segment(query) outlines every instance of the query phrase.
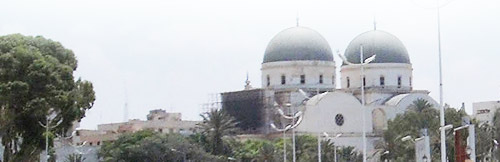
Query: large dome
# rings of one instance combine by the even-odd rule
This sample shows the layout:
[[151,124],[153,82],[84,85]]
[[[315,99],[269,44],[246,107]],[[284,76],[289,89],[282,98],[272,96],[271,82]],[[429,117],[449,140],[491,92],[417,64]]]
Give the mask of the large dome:
[[309,28],[303,27],[293,27],[284,30],[279,33],[271,40],[266,49],[264,57],[263,63],[271,62],[286,61],[306,60],[329,61],[333,61],[333,57],[331,49],[327,41],[317,32]]
[[376,54],[376,58],[372,63],[403,63],[410,64],[410,61],[408,53],[405,47],[401,41],[397,37],[387,32],[378,30],[374,30],[363,33],[359,35],[351,41],[347,48],[345,52],[345,56],[349,62],[354,63],[360,63],[360,46],[363,45],[363,53],[365,59],[375,54]]

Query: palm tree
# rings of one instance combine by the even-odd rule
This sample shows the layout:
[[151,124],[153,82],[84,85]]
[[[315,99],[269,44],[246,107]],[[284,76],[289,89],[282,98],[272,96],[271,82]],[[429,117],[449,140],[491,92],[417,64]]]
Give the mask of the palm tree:
[[321,141],[321,155],[322,161],[334,161],[334,159],[336,151],[333,149],[336,149],[336,147],[334,143],[331,139],[328,139]]
[[75,153],[73,154],[69,154],[66,158],[66,162],[84,162],[86,158],[84,158],[81,154],[77,154]]
[[199,123],[198,125],[204,135],[208,137],[208,140],[210,144],[209,151],[214,155],[220,155],[224,153],[224,143],[222,137],[236,133],[237,129],[235,119],[223,110],[213,109],[208,112],[204,113],[200,115],[203,119],[202,123]]
[[420,98],[414,101],[413,102],[409,107],[413,109],[413,110],[417,112],[421,112],[426,109],[431,108],[434,106],[427,101],[427,100]]
[[348,147],[342,147],[342,148],[338,150],[339,158],[338,156],[339,161],[346,162],[355,162],[362,161],[362,154],[355,149],[355,148],[351,146],[346,146]]

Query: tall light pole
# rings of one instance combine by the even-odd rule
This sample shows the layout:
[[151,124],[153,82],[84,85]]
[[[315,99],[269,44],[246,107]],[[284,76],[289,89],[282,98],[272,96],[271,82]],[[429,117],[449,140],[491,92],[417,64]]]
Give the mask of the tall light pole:
[[286,131],[290,129],[292,126],[293,125],[288,125],[284,128],[283,129],[277,128],[273,123],[269,124],[271,125],[271,127],[277,131],[283,132],[283,149],[284,147],[283,154],[284,159],[283,157],[284,162],[286,162],[286,141],[285,143],[286,139],[285,141],[286,135]]
[[363,45],[360,45],[360,64],[354,64],[348,61],[344,56],[339,53],[339,55],[343,61],[345,63],[349,65],[358,65],[360,66],[361,76],[361,96],[362,122],[362,127],[363,151],[363,162],[366,162],[367,156],[367,148],[366,129],[366,119],[365,114],[366,116],[365,103],[365,95],[364,91],[365,87],[364,66],[365,65],[375,60],[376,56],[375,54],[370,57],[366,59],[364,59],[363,49]]
[[[436,0],[437,16],[437,20],[438,40],[438,44],[439,64],[439,81],[440,101],[440,126],[443,127],[445,126],[444,110],[443,97],[443,92],[442,73],[442,64],[441,49],[441,45],[440,26],[440,11],[439,0]],[[445,130],[441,129],[440,135],[441,147],[441,160],[442,162],[446,162],[446,151],[445,134]]]
[[367,153],[366,146],[366,123],[365,125],[366,120],[365,113],[366,113],[365,106],[365,98],[364,88],[365,84],[364,69],[364,65],[363,67],[364,61],[363,51],[363,47],[361,44],[360,49],[360,57],[361,75],[361,87],[362,113],[362,122],[363,122],[362,126],[363,132],[362,130],[363,142],[363,162],[366,162],[366,157]]
[[317,144],[318,150],[318,162],[321,162],[321,139],[322,139],[321,135],[322,137],[321,133],[318,133],[318,138],[317,136],[318,140],[317,138],[318,142],[318,146]]

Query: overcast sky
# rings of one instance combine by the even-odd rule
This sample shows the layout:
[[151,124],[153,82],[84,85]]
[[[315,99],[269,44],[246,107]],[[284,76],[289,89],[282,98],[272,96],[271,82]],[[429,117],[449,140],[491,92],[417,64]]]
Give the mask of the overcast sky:
[[[434,0],[336,0],[324,1],[306,0],[298,1],[282,0],[278,1],[262,0],[241,1],[237,0],[141,0],[134,1],[119,0],[1,0],[0,5],[0,35],[19,33],[26,35],[40,35],[62,43],[65,47],[73,50],[79,62],[75,76],[93,82],[97,97],[95,104],[81,123],[82,128],[95,129],[98,123],[119,122],[123,120],[123,108],[127,97],[130,118],[144,119],[151,109],[163,109],[173,112],[181,112],[184,119],[199,120],[202,104],[208,102],[211,94],[243,89],[247,71],[254,87],[260,87],[260,68],[267,43],[281,30],[295,26],[298,11],[300,25],[314,29],[324,36],[334,51],[339,50],[343,52],[351,40],[360,33],[373,29],[373,19],[376,14],[377,29],[389,32],[397,36],[406,45],[413,67],[414,89],[429,90],[432,97],[439,101],[437,37],[437,19]],[[444,101],[457,108],[465,101],[468,113],[472,112],[472,102],[500,100],[500,40],[500,0],[454,0],[441,3],[448,3],[441,10],[444,92]],[[339,58],[335,55],[335,61],[340,64]]]

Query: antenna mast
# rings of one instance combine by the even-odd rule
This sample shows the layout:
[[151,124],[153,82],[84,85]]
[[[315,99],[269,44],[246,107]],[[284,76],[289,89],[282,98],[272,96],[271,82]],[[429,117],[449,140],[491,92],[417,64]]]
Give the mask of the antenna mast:
[[128,110],[129,112],[128,107],[128,97],[126,85],[125,86],[125,99],[124,108],[123,121],[126,122],[128,121],[128,112],[129,114]]

